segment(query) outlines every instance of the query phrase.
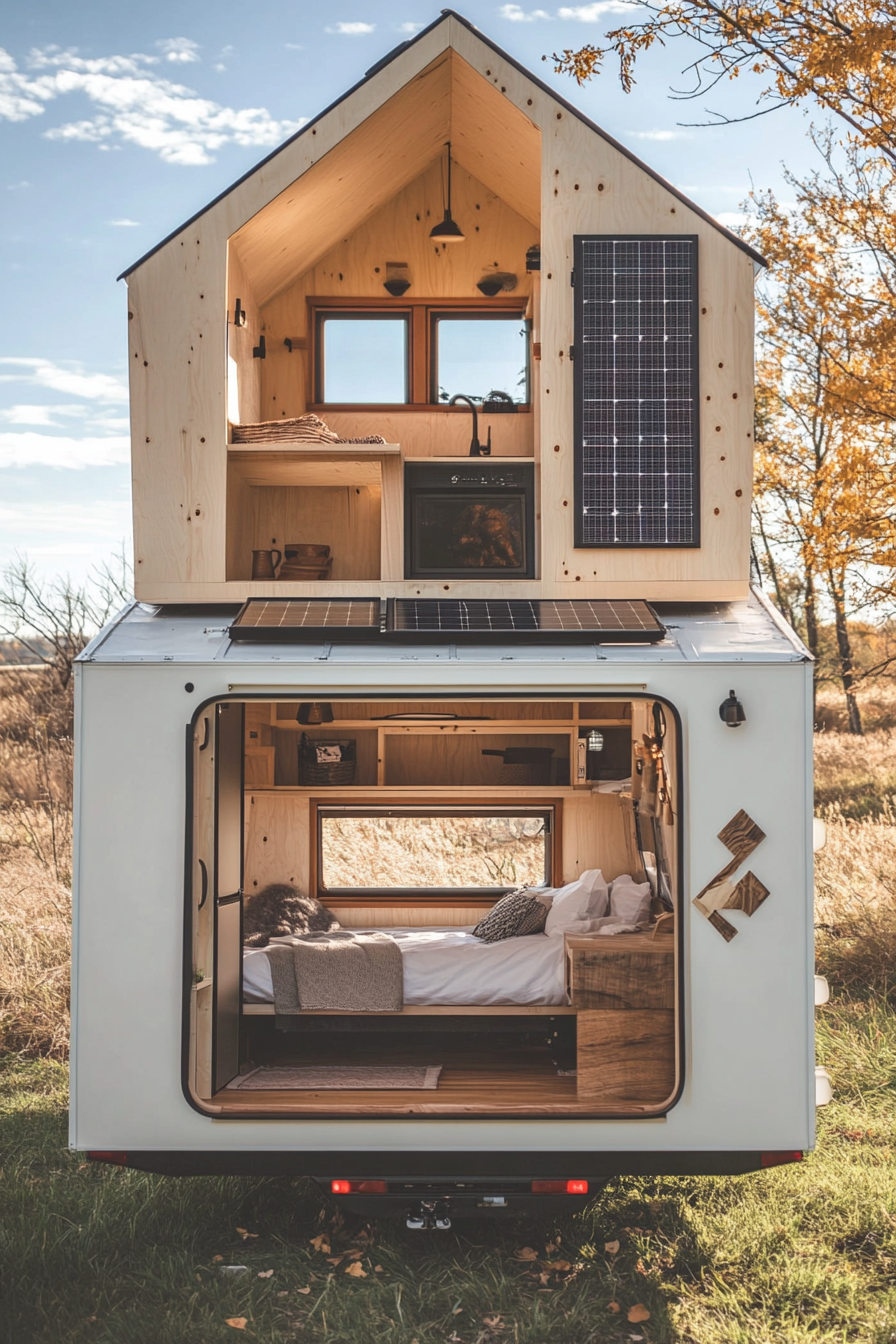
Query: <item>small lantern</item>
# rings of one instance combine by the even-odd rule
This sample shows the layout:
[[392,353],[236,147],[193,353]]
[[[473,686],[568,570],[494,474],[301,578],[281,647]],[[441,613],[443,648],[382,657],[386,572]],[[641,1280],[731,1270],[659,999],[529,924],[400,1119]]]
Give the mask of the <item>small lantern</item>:
[[603,750],[604,744],[604,736],[598,729],[591,729],[588,735],[587,742],[587,750],[590,752],[599,752]]
[[729,696],[719,707],[719,717],[727,726],[736,728],[746,721],[746,715],[742,704],[736,696],[735,692],[732,688],[729,692]]

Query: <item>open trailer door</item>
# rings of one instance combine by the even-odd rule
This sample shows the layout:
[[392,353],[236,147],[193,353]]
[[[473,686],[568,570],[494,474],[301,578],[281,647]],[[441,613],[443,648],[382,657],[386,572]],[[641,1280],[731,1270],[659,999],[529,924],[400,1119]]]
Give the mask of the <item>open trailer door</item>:
[[192,748],[193,780],[193,815],[192,896],[193,908],[190,1089],[197,1098],[207,1100],[238,1072],[240,1023],[243,789],[242,764],[243,706],[225,703],[206,707],[199,715],[194,726]]

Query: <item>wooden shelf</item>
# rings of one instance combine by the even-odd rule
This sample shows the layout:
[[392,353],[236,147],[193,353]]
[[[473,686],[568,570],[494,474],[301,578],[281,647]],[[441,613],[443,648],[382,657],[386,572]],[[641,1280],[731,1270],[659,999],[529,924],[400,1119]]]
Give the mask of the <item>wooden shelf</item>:
[[[401,445],[396,443],[329,443],[304,440],[298,441],[284,441],[278,440],[273,442],[253,443],[227,443],[228,452],[239,453],[286,453],[299,456],[345,457],[352,458],[401,454]],[[523,461],[527,459],[507,459]]]

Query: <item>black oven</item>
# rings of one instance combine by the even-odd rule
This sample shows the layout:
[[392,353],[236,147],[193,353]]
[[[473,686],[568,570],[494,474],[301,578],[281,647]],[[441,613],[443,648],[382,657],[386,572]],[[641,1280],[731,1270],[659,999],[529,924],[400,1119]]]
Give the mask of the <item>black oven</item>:
[[535,578],[535,512],[533,463],[500,464],[500,460],[484,463],[478,460],[460,459],[456,462],[406,462],[405,467],[405,577],[411,579],[528,579]]

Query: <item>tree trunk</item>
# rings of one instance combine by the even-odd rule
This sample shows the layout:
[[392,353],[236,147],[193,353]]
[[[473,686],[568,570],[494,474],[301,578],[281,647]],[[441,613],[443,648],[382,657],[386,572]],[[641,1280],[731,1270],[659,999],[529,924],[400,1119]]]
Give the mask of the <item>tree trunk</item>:
[[835,627],[840,665],[841,678],[846,701],[848,717],[848,731],[855,735],[863,735],[863,728],[859,708],[855,694],[855,680],[851,645],[846,614],[843,575],[836,577],[830,573],[830,591],[835,613]]

